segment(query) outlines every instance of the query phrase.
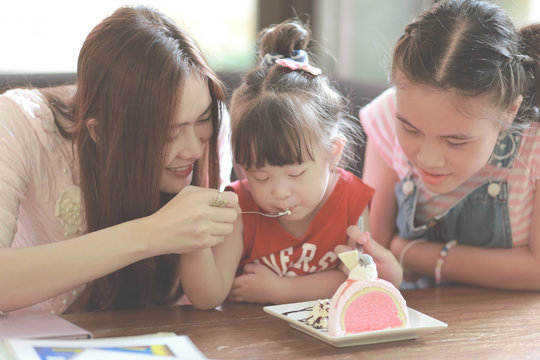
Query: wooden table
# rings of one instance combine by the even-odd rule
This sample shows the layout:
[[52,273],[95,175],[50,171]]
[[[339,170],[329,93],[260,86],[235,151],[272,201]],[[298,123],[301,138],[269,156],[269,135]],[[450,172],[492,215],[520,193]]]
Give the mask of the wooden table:
[[261,305],[228,303],[214,310],[202,311],[189,306],[156,308],[138,311],[67,314],[64,318],[92,332],[96,338],[146,334],[158,332],[174,332],[180,335],[188,335],[194,343],[208,358],[217,359],[415,359],[540,359],[540,292],[515,292],[469,287],[456,286],[406,291],[402,292],[409,307],[447,323],[448,328],[411,340],[343,348],[336,348],[290,327],[286,322],[264,313]]

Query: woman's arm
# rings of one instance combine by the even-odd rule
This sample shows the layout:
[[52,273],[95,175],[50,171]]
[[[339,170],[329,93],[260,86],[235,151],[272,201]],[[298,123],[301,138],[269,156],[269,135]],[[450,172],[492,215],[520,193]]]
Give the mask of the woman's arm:
[[133,221],[82,236],[74,239],[55,242],[50,244],[20,248],[0,248],[0,288],[4,289],[0,298],[0,310],[5,311],[10,311],[38,303],[121,268],[146,257],[149,251],[148,245],[143,239],[147,229],[138,221]]
[[390,168],[380,155],[374,144],[372,144],[368,138],[366,146],[365,159],[364,157],[363,181],[375,189],[375,193],[370,205],[370,214],[371,231],[372,237],[383,246],[389,247],[390,241],[396,233],[396,229],[395,222],[397,214],[397,207],[394,189],[396,183],[398,179],[393,169]]
[[[442,278],[470,284],[504,289],[523,290],[540,290],[540,196],[536,196],[532,217],[529,245],[507,249],[491,249],[461,245],[457,245],[451,248],[445,258],[442,269]],[[406,253],[404,259],[404,267],[408,270],[421,274],[433,275],[436,263],[443,245],[435,243],[420,243],[411,247]],[[408,241],[397,237],[392,242],[392,251],[396,254],[400,252]],[[540,181],[537,181],[536,188],[540,185]]]
[[23,248],[0,248],[0,289],[4,289],[0,298],[0,310],[9,311],[38,303],[78,286],[110,273],[139,260],[153,256],[171,253],[183,253],[213,246],[223,241],[224,236],[233,231],[233,222],[238,215],[236,194],[226,193],[222,195],[231,204],[232,208],[218,208],[207,205],[215,196],[216,190],[188,186],[165,206],[153,215],[114,226],[71,239],[48,244]]
[[182,287],[187,297],[194,306],[201,309],[211,309],[221,304],[225,299],[229,293],[241,257],[243,246],[242,235],[243,237],[243,225],[242,218],[240,215],[234,224],[234,230],[230,235],[226,236],[224,242],[214,247],[188,253],[182,255],[180,263]]

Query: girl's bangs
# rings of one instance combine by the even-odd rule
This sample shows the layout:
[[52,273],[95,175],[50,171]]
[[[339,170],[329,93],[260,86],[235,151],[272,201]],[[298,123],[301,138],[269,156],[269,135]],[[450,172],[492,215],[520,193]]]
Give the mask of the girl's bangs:
[[[247,169],[262,167],[266,165],[279,166],[302,163],[308,159],[313,160],[312,148],[313,148],[311,131],[307,130],[306,122],[302,113],[298,112],[298,105],[286,106],[280,102],[271,101],[266,103],[265,110],[262,103],[250,110],[239,121],[233,145],[235,156],[235,161]],[[290,111],[291,107],[297,111]]]

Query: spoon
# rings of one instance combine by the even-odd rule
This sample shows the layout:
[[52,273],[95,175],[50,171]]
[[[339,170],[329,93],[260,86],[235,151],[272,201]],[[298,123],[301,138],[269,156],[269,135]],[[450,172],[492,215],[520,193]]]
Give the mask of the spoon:
[[[364,217],[361,215],[358,220],[358,221],[357,225],[361,232],[362,233],[364,233]],[[363,253],[363,245],[356,243],[356,248],[359,258]]]
[[291,210],[287,209],[286,210],[279,212],[276,214],[270,214],[254,211],[242,211],[241,214],[257,214],[262,215],[268,217],[278,217],[286,215],[291,215]]

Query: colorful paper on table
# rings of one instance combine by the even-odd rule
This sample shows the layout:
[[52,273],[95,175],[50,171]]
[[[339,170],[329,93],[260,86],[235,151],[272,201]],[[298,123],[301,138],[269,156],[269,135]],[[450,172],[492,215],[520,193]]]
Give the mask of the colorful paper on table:
[[61,360],[76,359],[84,354],[88,358],[93,353],[83,354],[88,350],[102,350],[98,355],[102,356],[114,352],[118,353],[118,358],[125,358],[125,354],[131,354],[133,359],[146,355],[150,358],[177,359],[204,360],[206,358],[187,336],[151,334],[139,336],[77,340],[52,340],[8,339],[4,341],[12,354],[11,359],[18,360]]

